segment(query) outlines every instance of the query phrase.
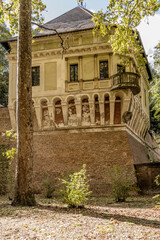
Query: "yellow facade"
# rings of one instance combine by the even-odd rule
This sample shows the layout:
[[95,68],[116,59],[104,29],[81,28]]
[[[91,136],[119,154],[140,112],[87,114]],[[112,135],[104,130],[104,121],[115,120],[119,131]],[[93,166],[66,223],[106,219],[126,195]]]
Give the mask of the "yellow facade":
[[[63,39],[68,39],[69,48],[65,52],[60,46],[60,39],[55,35],[38,38],[34,38],[32,49],[33,67],[39,67],[40,82],[39,86],[33,86],[33,99],[38,128],[40,130],[44,130],[48,129],[53,130],[63,128],[77,128],[85,126],[89,127],[100,126],[98,127],[123,126],[127,124],[128,128],[142,139],[150,125],[149,118],[149,106],[148,95],[149,85],[148,81],[149,77],[145,69],[138,80],[138,84],[140,88],[140,92],[134,95],[131,87],[124,84],[126,86],[113,88],[113,75],[117,74],[117,66],[121,61],[118,55],[114,55],[110,46],[106,43],[107,37],[103,38],[100,36],[93,37],[92,30],[86,30],[77,32],[65,33],[62,35]],[[16,90],[17,67],[16,48],[16,40],[10,43],[11,47],[11,51],[8,57],[10,66],[9,103],[9,109],[13,128],[15,129],[16,125],[15,114]],[[137,71],[137,64],[134,56],[130,56],[132,60],[130,64],[125,70],[127,79],[131,79],[131,77],[138,76]],[[100,62],[107,62],[108,66],[108,76],[101,80],[100,73]],[[77,81],[71,81],[70,77],[71,73],[71,66],[78,66],[78,77]],[[127,121],[124,120],[124,113],[132,111],[132,117]],[[120,122],[117,123],[115,115],[115,111],[120,111]],[[69,103],[72,99],[72,109],[76,108],[74,114],[70,111]],[[108,109],[109,113],[105,113],[105,101],[109,102]],[[109,114],[109,120],[104,118]],[[115,110],[119,108],[121,110]]]

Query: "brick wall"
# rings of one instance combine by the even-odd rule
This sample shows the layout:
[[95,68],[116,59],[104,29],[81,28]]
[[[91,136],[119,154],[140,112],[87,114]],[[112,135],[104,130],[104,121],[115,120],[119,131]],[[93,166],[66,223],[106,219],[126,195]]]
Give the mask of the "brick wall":
[[107,132],[89,132],[69,133],[65,132],[60,134],[55,134],[49,135],[43,134],[34,136],[34,163],[36,188],[41,183],[43,178],[45,177],[45,173],[49,173],[57,184],[58,182],[56,178],[73,171],[79,171],[84,163],[86,164],[87,170],[90,177],[90,181],[91,189],[94,194],[106,194],[109,189],[109,182],[106,178],[106,166],[111,167],[115,165],[120,166],[124,168],[127,174],[134,174],[134,168],[132,160],[132,156],[128,142],[128,137],[125,131],[111,131]]

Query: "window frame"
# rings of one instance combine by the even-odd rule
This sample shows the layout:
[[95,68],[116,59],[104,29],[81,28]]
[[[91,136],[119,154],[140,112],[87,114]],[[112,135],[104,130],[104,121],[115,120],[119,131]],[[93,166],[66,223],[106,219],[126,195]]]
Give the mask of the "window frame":
[[[78,67],[78,63],[73,63],[69,65],[70,75],[69,74],[70,78],[70,82],[75,83],[73,82],[78,82],[79,80],[79,75],[78,77],[79,74],[78,69],[79,71]],[[73,67],[74,66],[74,76],[72,80],[71,78],[71,67]],[[77,80],[76,78],[76,74],[75,73],[77,71]],[[77,65],[77,70],[75,68]]]
[[[40,65],[32,66],[32,87],[39,87],[40,86]],[[38,84],[36,84],[34,83],[35,82],[37,81],[37,79],[35,79],[35,81],[33,81],[33,69],[38,69]],[[37,75],[37,72],[35,73]],[[36,77],[37,78],[37,76]],[[34,83],[34,84],[33,83]]]
[[[109,63],[108,59],[106,60],[99,60],[99,79],[101,80],[109,78]],[[107,63],[107,71],[105,74],[105,66],[103,72],[104,76],[101,75],[101,63]]]

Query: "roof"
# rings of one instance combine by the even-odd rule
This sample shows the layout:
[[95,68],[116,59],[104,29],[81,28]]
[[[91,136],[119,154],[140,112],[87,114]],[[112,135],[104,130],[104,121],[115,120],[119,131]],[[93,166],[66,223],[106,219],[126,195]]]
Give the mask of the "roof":
[[[48,22],[43,25],[44,27],[43,31],[36,31],[34,38],[44,37],[47,36],[54,35],[57,33],[54,31],[55,28],[58,33],[67,33],[75,31],[79,31],[91,29],[95,28],[92,19],[94,16],[92,12],[83,7],[79,6],[78,6],[73,9]],[[11,49],[9,42],[16,41],[17,41],[17,37],[13,37],[13,38],[5,40],[0,41],[0,42],[3,46],[9,53]],[[152,77],[148,62],[146,64],[147,71],[150,79],[152,79]],[[147,58],[144,52],[144,56],[147,60]],[[140,40],[141,44],[142,44],[141,38]],[[53,30],[49,30],[49,29],[53,29]]]
[[[55,29],[60,33],[64,33],[69,32],[82,30],[91,29],[94,27],[94,24],[92,20],[93,16],[94,16],[93,13],[86,9],[82,7],[79,6],[75,8],[50,21],[43,25],[45,27],[51,29]],[[38,32],[36,33],[36,37],[41,36],[53,34],[55,34],[55,32],[50,30],[45,30],[44,28],[43,32]]]

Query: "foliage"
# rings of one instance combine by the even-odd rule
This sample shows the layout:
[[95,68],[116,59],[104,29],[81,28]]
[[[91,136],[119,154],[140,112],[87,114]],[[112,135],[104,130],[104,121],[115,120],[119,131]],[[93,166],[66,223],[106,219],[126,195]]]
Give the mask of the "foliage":
[[[5,107],[7,106],[8,98],[8,91],[9,73],[9,66],[8,61],[5,56],[6,52],[6,51],[1,45],[0,47],[0,105],[3,105]],[[0,38],[1,40],[6,39],[11,37],[10,33],[5,24],[4,25],[0,25]]]
[[16,148],[13,148],[13,146],[10,150],[10,145],[11,145],[14,140],[15,142],[16,137],[16,133],[15,133],[11,130],[7,131],[1,135],[6,138],[8,139],[5,139],[5,144],[0,145],[0,194],[4,194],[9,193],[7,194],[11,195],[13,194],[14,184],[14,169],[13,164],[14,166],[14,161],[11,160],[13,160],[16,153]]
[[[17,151],[16,148],[11,147],[13,148],[7,150],[2,154],[5,155],[7,159],[9,159],[13,160],[15,155],[16,155]],[[17,139],[17,134],[12,131],[13,130],[10,130],[6,131],[3,135],[3,136],[7,136],[11,142],[15,141],[16,137]]]
[[160,6],[160,0],[150,0],[146,1],[142,0],[138,1],[139,0],[122,0],[120,1],[110,0],[107,9],[104,14],[102,10],[95,14],[93,20],[95,24],[95,28],[94,32],[99,31],[104,36],[108,34],[110,35],[109,42],[111,45],[114,53],[117,53],[123,56],[122,61],[125,66],[129,63],[129,59],[128,54],[133,53],[136,58],[140,71],[145,65],[145,59],[143,56],[143,48],[140,43],[138,33],[136,29],[140,23],[143,18],[146,17],[153,16]]
[[81,170],[72,174],[71,173],[65,181],[65,179],[61,179],[62,183],[64,184],[65,188],[64,190],[61,190],[61,193],[66,203],[71,207],[79,207],[84,205],[88,199],[88,197],[91,193],[91,191],[89,191],[89,185],[87,180],[86,169],[86,165],[84,164]]
[[[19,9],[19,0],[1,0],[0,3],[0,23],[4,24],[6,21],[7,23],[8,21],[11,34],[17,34],[18,32],[18,27]],[[43,20],[44,20],[41,12],[47,7],[43,4],[42,0],[32,0],[32,21],[37,23],[42,24]]]
[[7,177],[9,165],[8,158],[7,160],[6,156],[3,155],[3,152],[6,151],[7,147],[6,145],[0,145],[0,195],[2,195],[6,194],[7,190]]
[[154,56],[153,54],[154,62],[154,69],[152,69],[153,80],[150,85],[151,85],[150,96],[150,103],[151,121],[151,128],[155,133],[160,134],[160,45],[158,45],[155,49]]
[[[160,194],[158,194],[154,196],[153,199],[156,203],[158,206],[159,208],[160,206]],[[157,186],[160,186],[160,175],[157,175],[155,179],[155,182]]]
[[55,188],[54,188],[50,177],[48,175],[47,177],[43,179],[42,184],[42,185],[44,188],[44,196],[47,198],[52,198],[53,194],[53,193],[55,190]]
[[126,200],[130,195],[131,194],[129,194],[131,190],[138,190],[138,188],[133,187],[132,175],[127,175],[125,170],[121,167],[121,168],[117,166],[113,166],[113,168],[111,169],[107,167],[107,178],[109,178],[111,182],[112,194],[115,200],[115,201],[122,202]]

